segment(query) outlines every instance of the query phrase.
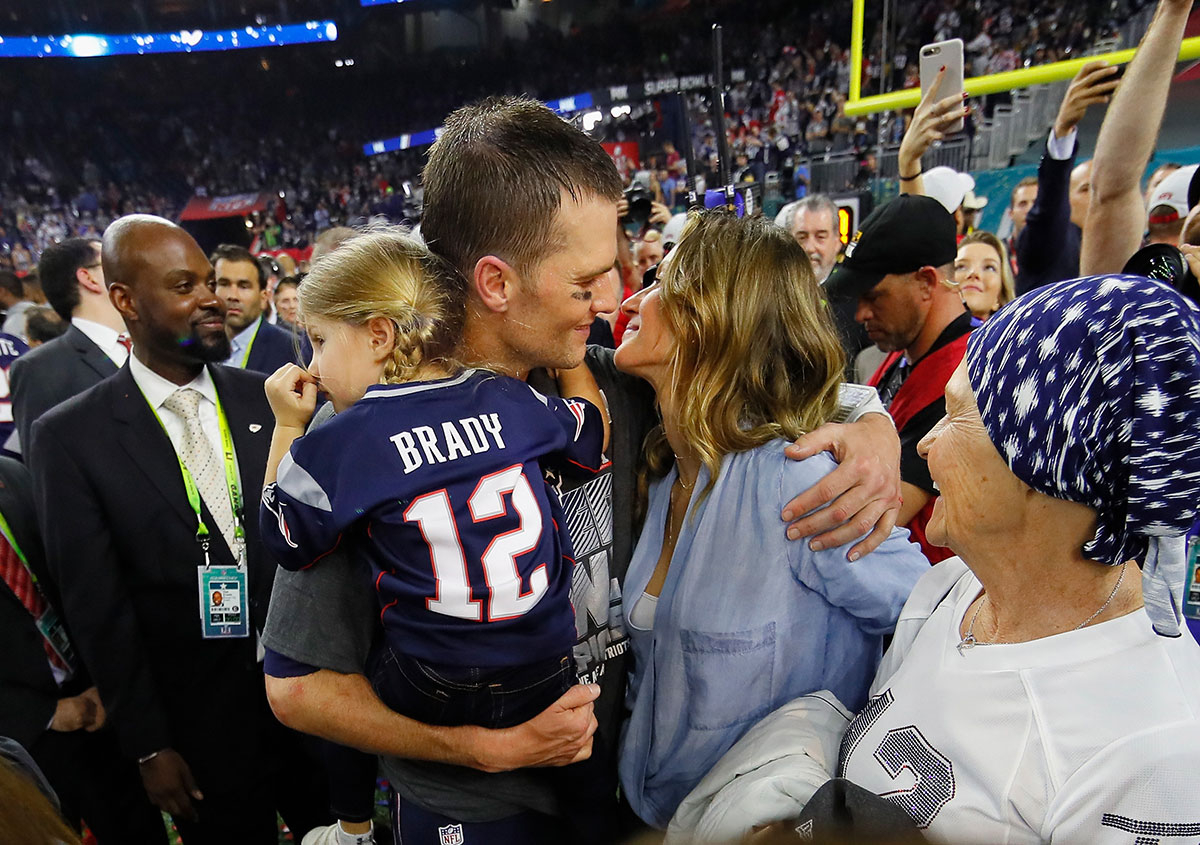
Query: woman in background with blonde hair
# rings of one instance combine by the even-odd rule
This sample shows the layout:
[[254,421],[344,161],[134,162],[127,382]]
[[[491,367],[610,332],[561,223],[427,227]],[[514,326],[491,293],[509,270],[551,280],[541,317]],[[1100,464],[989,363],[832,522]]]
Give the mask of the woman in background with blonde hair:
[[986,320],[1001,307],[1015,298],[1014,281],[1006,249],[1002,241],[990,232],[976,231],[967,235],[960,241],[954,265],[954,284],[963,300],[964,304],[977,319]]
[[868,556],[847,564],[848,546],[820,551],[787,540],[776,527],[789,491],[813,487],[836,466],[826,453],[798,462],[783,457],[787,443],[833,418],[843,366],[842,348],[822,304],[807,254],[788,234],[768,221],[708,213],[695,218],[659,271],[657,283],[630,298],[621,308],[631,317],[615,359],[619,369],[646,379],[656,391],[663,424],[646,441],[650,482],[644,526],[624,583],[625,607],[634,656],[628,700],[631,716],[622,738],[620,773],[623,793],[643,821],[664,829],[679,803],[736,740],[758,720],[794,697],[826,687],[860,707],[902,604],[928,564],[899,530]]

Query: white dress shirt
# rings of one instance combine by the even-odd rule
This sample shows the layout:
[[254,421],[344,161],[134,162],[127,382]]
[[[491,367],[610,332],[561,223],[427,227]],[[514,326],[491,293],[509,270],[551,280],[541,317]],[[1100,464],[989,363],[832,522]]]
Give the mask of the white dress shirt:
[[1052,128],[1047,139],[1047,151],[1050,157],[1055,160],[1064,161],[1070,158],[1074,150],[1075,144],[1078,134],[1077,129],[1073,129],[1063,138],[1058,138]]
[[70,323],[81,331],[101,349],[113,362],[118,368],[123,367],[128,357],[128,351],[118,340],[120,333],[107,326],[97,322],[73,316]]
[[184,421],[175,413],[163,407],[163,403],[178,389],[191,388],[199,392],[203,398],[198,408],[202,428],[217,454],[221,455],[222,447],[216,405],[217,391],[206,366],[198,376],[186,385],[177,385],[148,368],[137,356],[133,355],[129,360],[131,374],[145,397],[160,419],[177,454],[181,455],[185,426]]
[[[216,407],[217,393],[208,368],[203,368],[199,375],[186,385],[177,385],[151,370],[134,354],[129,359],[130,370],[135,382],[157,414],[167,432],[177,456],[181,456],[182,441],[185,434],[184,420],[175,413],[163,407],[163,403],[178,389],[191,388],[199,392],[202,398],[198,410],[203,431],[219,456],[222,452],[220,430]],[[256,659],[260,664],[263,660],[265,653],[257,630],[255,630]],[[236,467],[236,453],[234,454],[235,470],[240,480],[240,470]]]

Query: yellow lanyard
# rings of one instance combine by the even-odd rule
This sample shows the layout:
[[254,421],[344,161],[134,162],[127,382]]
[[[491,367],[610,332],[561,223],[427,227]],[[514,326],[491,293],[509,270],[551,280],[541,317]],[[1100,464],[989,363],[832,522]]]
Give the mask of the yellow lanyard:
[[251,350],[263,321],[266,317],[260,317],[256,323],[253,331],[247,343],[245,352],[240,365],[240,369],[245,369],[247,365]]
[[[241,556],[245,548],[245,534],[242,523],[243,500],[237,473],[235,455],[230,429],[218,395],[215,402],[222,445],[224,467],[229,498],[235,521],[235,537],[241,548],[232,550],[238,559],[238,564],[242,563]],[[203,548],[207,559],[210,532],[203,520],[200,507],[201,499],[198,489],[190,472],[177,452],[175,452],[181,472],[189,504],[196,516],[198,525],[196,538]],[[154,407],[147,397],[146,402],[155,418],[166,433],[166,428]]]

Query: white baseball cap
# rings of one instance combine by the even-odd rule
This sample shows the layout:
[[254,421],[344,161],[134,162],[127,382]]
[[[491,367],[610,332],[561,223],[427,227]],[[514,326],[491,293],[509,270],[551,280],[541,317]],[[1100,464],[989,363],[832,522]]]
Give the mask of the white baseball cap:
[[688,215],[685,211],[673,216],[664,227],[662,231],[662,240],[665,248],[673,247],[678,241],[682,232],[688,221]]
[[[1159,183],[1148,205],[1148,217],[1154,223],[1166,223],[1185,218],[1192,207],[1200,203],[1200,181],[1195,178],[1200,165],[1192,165],[1180,168],[1169,174]],[[1156,215],[1152,212],[1161,207],[1167,207],[1173,211]]]
[[922,175],[923,191],[925,195],[938,200],[948,212],[953,213],[960,208],[968,198],[972,200],[968,210],[976,210],[986,205],[986,199],[979,205],[980,198],[974,195],[975,180],[969,174],[956,171],[950,167],[938,166],[927,171]]

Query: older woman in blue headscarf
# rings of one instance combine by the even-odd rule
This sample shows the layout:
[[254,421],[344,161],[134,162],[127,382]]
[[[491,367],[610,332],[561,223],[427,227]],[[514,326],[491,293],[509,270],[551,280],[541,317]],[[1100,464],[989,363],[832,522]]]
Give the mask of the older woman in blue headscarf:
[[1119,275],[1063,282],[1017,300],[972,335],[965,360],[946,386],[947,415],[920,445],[941,495],[928,526],[929,537],[959,554],[922,577],[901,615],[894,642],[875,679],[870,702],[850,725],[842,742],[840,774],[905,809],[932,841],[967,843],[1196,841],[1200,831],[1200,647],[1180,624],[1185,566],[1183,539],[1200,505],[1200,321],[1193,306],[1163,284]]

